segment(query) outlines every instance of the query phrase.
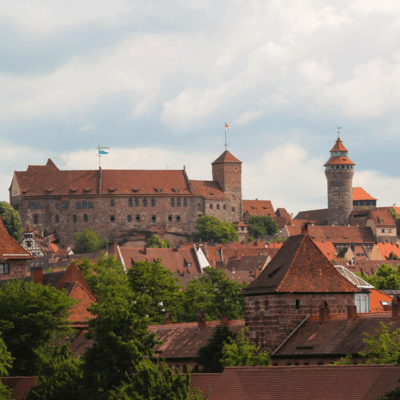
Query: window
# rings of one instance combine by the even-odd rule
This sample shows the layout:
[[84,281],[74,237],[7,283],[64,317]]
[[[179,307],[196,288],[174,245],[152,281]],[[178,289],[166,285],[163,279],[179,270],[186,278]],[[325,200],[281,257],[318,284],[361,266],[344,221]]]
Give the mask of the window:
[[179,222],[181,221],[180,216],[181,215],[177,215],[176,217],[176,221]]
[[59,209],[59,204],[57,201],[55,204],[55,209]]
[[171,207],[174,207],[175,206],[175,202],[174,198],[171,198]]
[[201,206],[201,203],[197,203],[197,205],[200,209]]
[[82,203],[81,208],[84,209],[88,208],[87,202],[86,201],[82,201]]
[[5,264],[0,264],[0,274],[4,274],[5,275],[9,274],[9,264],[7,263]]
[[132,220],[132,215],[128,215],[127,218],[127,222],[131,222]]
[[147,207],[147,199],[145,199],[147,198],[143,199],[143,207]]
[[59,220],[59,215],[55,215],[55,222],[58,223],[59,223],[60,219]]
[[88,204],[88,208],[91,209],[93,209],[93,203],[91,202],[86,203]]
[[19,204],[15,204],[14,207],[15,210],[19,210]]
[[155,200],[153,197],[151,200],[151,207],[155,207]]
[[223,207],[224,210],[228,209],[227,208],[226,204],[224,204]]
[[111,199],[110,201],[110,205],[111,207],[115,207],[115,203],[114,199]]
[[128,205],[129,207],[133,207],[133,203],[132,198],[129,198]]
[[136,215],[136,221],[139,222],[140,222],[140,215]]
[[210,204],[210,209],[213,209],[213,204]]
[[177,198],[176,202],[176,206],[179,207],[181,206],[181,199],[179,198]]
[[137,198],[135,198],[135,207],[139,207],[139,199]]
[[76,223],[77,221],[77,215],[74,214],[73,217],[73,222]]
[[171,222],[172,222],[172,215],[169,215],[168,217],[168,221]]
[[88,215],[86,214],[84,214],[84,219],[83,217],[84,222],[88,222]]
[[110,215],[110,222],[113,222],[111,223],[115,222],[115,216],[114,215]]
[[219,209],[220,211],[220,205],[218,203],[216,207],[218,211]]
[[232,212],[235,212],[235,207],[232,207]]
[[298,299],[296,299],[295,308],[298,309],[300,308],[300,300]]
[[81,207],[81,203],[80,202],[76,202],[76,209],[80,209]]
[[268,300],[265,300],[264,303],[264,309],[267,310],[268,310],[269,307]]
[[33,222],[34,224],[38,224],[38,216],[39,215],[35,214],[33,216]]
[[68,208],[69,206],[69,202],[68,201],[64,201],[63,204],[63,208]]
[[185,197],[183,200],[183,207],[187,207],[187,200]]
[[40,202],[36,203],[32,202],[29,204],[29,208],[34,209],[39,209],[41,208],[41,204]]
[[156,215],[152,215],[152,222],[156,222]]
[[[26,243],[28,248],[31,248],[32,244],[32,242],[31,241],[27,241]],[[383,303],[382,301],[381,303]]]
[[259,301],[255,301],[255,311],[258,311],[259,309]]

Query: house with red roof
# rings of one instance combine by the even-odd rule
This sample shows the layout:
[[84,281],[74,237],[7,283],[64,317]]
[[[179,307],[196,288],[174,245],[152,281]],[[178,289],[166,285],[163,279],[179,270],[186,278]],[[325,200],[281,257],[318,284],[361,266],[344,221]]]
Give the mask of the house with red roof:
[[253,200],[243,200],[243,219],[247,224],[249,219],[251,216],[266,216],[275,217],[275,212],[272,205],[271,201],[267,200],[260,200],[257,199]]
[[366,207],[369,209],[375,209],[377,204],[377,199],[373,197],[364,190],[363,188],[359,187],[353,187],[353,208],[354,210],[358,210]]
[[397,240],[397,229],[395,221],[392,216],[388,209],[381,209],[370,210],[370,216],[365,225],[371,227],[374,235],[377,242],[388,242],[395,243]]
[[58,250],[58,246],[52,243],[46,241],[42,235],[38,231],[34,231],[30,224],[28,224],[23,233],[23,238],[21,244],[21,246],[27,250],[31,254],[35,257],[39,257],[50,256],[56,254]]

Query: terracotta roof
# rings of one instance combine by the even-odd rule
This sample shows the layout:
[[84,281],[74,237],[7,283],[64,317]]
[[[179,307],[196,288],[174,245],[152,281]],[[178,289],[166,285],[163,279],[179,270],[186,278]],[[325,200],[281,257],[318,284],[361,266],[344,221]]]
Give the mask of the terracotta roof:
[[390,213],[387,209],[378,209],[376,210],[370,210],[370,216],[373,220],[376,226],[383,227],[388,227],[395,228],[395,221]]
[[190,386],[199,390],[203,393],[203,397],[205,397],[213,388],[218,382],[220,378],[221,374],[219,373],[192,373],[190,377]]
[[338,138],[335,143],[335,144],[331,150],[329,151],[332,152],[339,151],[346,152],[348,151],[346,147],[344,146],[342,141],[341,140],[339,136]]
[[336,245],[337,244],[371,244],[375,243],[375,239],[371,227],[340,226],[309,226],[308,229],[310,236],[316,241],[320,242],[324,241],[327,242],[329,241]]
[[7,386],[12,389],[11,398],[15,400],[22,400],[26,398],[30,389],[35,386],[37,381],[38,377],[34,376],[26,376],[28,377],[22,376],[14,376],[12,377],[2,377],[1,382]]
[[341,157],[331,157],[324,165],[324,166],[333,165],[355,165],[355,163],[353,163],[349,157],[339,156]]
[[[211,337],[216,326],[220,325],[220,321],[214,321],[210,322],[206,322],[206,327],[200,330],[197,322],[160,325],[149,325],[149,332],[157,334],[157,339],[163,341],[164,343],[155,347],[154,350],[159,357],[172,358],[193,358],[197,356],[197,353],[200,347],[206,345]],[[232,332],[237,333],[245,327],[245,320],[237,320],[235,321],[230,321],[229,328]]]
[[80,329],[75,337],[71,340],[70,345],[70,350],[75,354],[82,356],[88,347],[92,347],[94,342],[94,340],[89,340],[85,338],[85,335],[88,331],[88,329]]
[[374,198],[367,193],[363,188],[359,187],[353,187],[353,201],[366,200],[376,200],[378,199]]
[[241,161],[234,156],[227,150],[223,152],[212,164],[225,163],[229,162],[238,163],[242,163]]
[[0,229],[0,259],[6,260],[19,259],[29,260],[35,258],[31,254],[20,245],[13,237],[9,235],[6,229]]
[[328,221],[328,209],[317,209],[319,210],[314,210],[302,211],[297,214],[295,218],[295,220],[304,220],[321,225],[327,225]]
[[369,300],[370,312],[374,313],[377,312],[384,312],[384,308],[382,304],[382,302],[386,302],[387,304],[391,304],[392,300],[392,298],[386,294],[379,290],[375,289],[369,289]]
[[370,276],[375,274],[377,269],[384,263],[387,264],[395,266],[400,265],[400,260],[363,260],[354,260],[352,263],[347,260],[335,260],[334,265],[341,265],[348,269],[354,273],[355,272],[363,274],[364,273]]
[[[375,400],[399,386],[398,381],[400,373],[400,367],[392,365],[353,365],[349,366],[296,366],[274,367],[226,367],[218,379],[210,378],[211,395],[208,400],[296,400],[300,399],[315,400],[341,400],[345,399],[360,400]],[[207,393],[207,387],[203,379],[200,387]],[[191,387],[197,387],[195,378],[191,383]]]
[[339,273],[318,247],[308,234],[304,234],[296,236],[289,237],[277,254],[261,273],[260,276],[241,292],[242,294],[279,293],[291,292],[300,293],[355,293],[361,291],[352,284]]
[[[392,251],[400,260],[400,249],[399,245],[395,245],[390,243],[378,243],[377,246],[380,253],[387,261],[389,258]],[[399,262],[400,264],[400,261],[398,261]]]
[[33,233],[35,232],[29,223],[28,224],[26,228],[25,228],[24,232],[29,233]]
[[272,205],[271,201],[267,200],[261,200],[255,199],[257,200],[243,200],[243,214],[249,213],[247,214],[250,216],[268,216],[275,217],[275,212]]
[[318,247],[328,259],[328,260],[332,261],[333,259],[337,259],[337,252],[332,242],[315,242],[315,243]]
[[253,271],[254,269],[263,267],[267,261],[267,255],[253,255],[247,256],[247,255],[242,257],[238,259],[229,260],[227,268],[231,271],[235,270],[236,271]]
[[214,199],[221,198],[225,199],[228,197],[221,187],[218,182],[211,181],[189,180],[193,196],[198,195],[203,196],[208,199]]
[[276,212],[275,213],[277,217],[281,217],[285,219],[287,223],[291,218],[291,215],[289,214],[285,208],[277,208]]

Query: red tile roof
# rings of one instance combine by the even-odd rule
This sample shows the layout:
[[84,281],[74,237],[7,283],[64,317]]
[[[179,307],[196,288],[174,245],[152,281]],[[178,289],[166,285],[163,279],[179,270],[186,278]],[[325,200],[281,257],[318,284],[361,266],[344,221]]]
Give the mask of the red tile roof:
[[392,298],[379,290],[375,289],[369,289],[369,299],[370,311],[371,313],[380,312],[384,312],[384,310],[383,306],[381,302],[385,302],[389,304],[392,302]]
[[332,242],[315,242],[315,243],[318,247],[328,259],[329,260],[331,261],[337,259],[338,255],[337,254],[336,248],[334,246]]
[[318,247],[308,234],[304,234],[296,236],[289,237],[277,254],[261,273],[259,277],[240,293],[247,295],[250,294],[295,292],[293,293],[356,293],[361,291],[341,275]]
[[341,140],[339,136],[335,144],[331,150],[329,151],[334,152],[339,151],[343,152],[347,152],[348,151],[346,147],[344,146],[342,141]]
[[1,382],[7,386],[12,389],[11,398],[15,400],[24,400],[27,396],[30,389],[35,386],[37,381],[38,377],[34,376],[20,377],[21,376],[14,377],[2,377]]
[[395,221],[390,213],[387,209],[379,209],[375,210],[370,210],[370,216],[373,220],[374,221],[376,226],[382,227],[386,227],[395,228]]
[[[393,254],[400,258],[400,249],[399,245],[395,245],[390,243],[378,243],[377,246],[379,251],[383,258],[384,257],[387,261],[389,258],[391,253],[393,252]],[[398,261],[399,262],[400,264],[400,261]]]
[[320,242],[324,241],[327,242],[331,242],[336,245],[337,244],[371,244],[375,243],[375,239],[371,227],[340,226],[309,226],[308,228],[310,236],[316,241]]
[[210,181],[190,180],[191,189],[194,196],[203,196],[208,199],[215,199],[222,198],[226,200],[227,196],[223,190],[218,182]]
[[243,200],[243,214],[244,214],[248,213],[248,216],[268,216],[275,217],[275,212],[272,205],[271,201],[267,200],[261,200],[255,199],[257,200]]
[[339,156],[341,157],[332,157],[328,160],[324,166],[333,165],[355,165],[351,160],[349,157]]
[[26,250],[12,237],[8,233],[5,228],[0,230],[0,259],[5,260],[20,259],[25,260],[29,260],[35,258]]
[[378,199],[374,198],[367,193],[363,188],[359,187],[353,187],[353,201],[366,200],[376,200]]
[[234,156],[227,150],[223,152],[212,164],[226,163],[229,162],[238,163],[242,163],[241,161]]
[[375,274],[377,269],[384,263],[395,266],[400,265],[400,260],[381,260],[383,261],[377,260],[363,260],[353,260],[353,264],[346,260],[335,260],[334,265],[341,265],[348,269],[352,272],[357,272],[362,274],[364,273],[370,276]]

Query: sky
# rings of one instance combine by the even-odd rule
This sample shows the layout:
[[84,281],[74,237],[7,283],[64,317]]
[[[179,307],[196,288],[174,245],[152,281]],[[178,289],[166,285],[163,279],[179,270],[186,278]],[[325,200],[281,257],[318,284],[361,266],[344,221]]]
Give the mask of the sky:
[[400,117],[400,4],[398,0],[315,1],[311,0],[214,1],[204,0],[127,0],[24,0],[18,1],[0,0],[0,200],[7,200],[14,170],[23,171],[30,165],[45,164],[50,157],[60,169],[98,169],[97,146],[110,147],[109,154],[101,158],[103,169],[182,169],[185,164],[190,179],[211,180],[211,164],[224,150],[224,124],[229,123],[228,150],[243,162],[242,184],[243,198],[271,200],[274,208],[284,207],[290,212],[327,207],[327,185],[323,167],[336,140],[338,130],[352,160],[356,164],[353,186],[360,186],[377,199],[379,207],[400,204],[400,163],[399,159]]

